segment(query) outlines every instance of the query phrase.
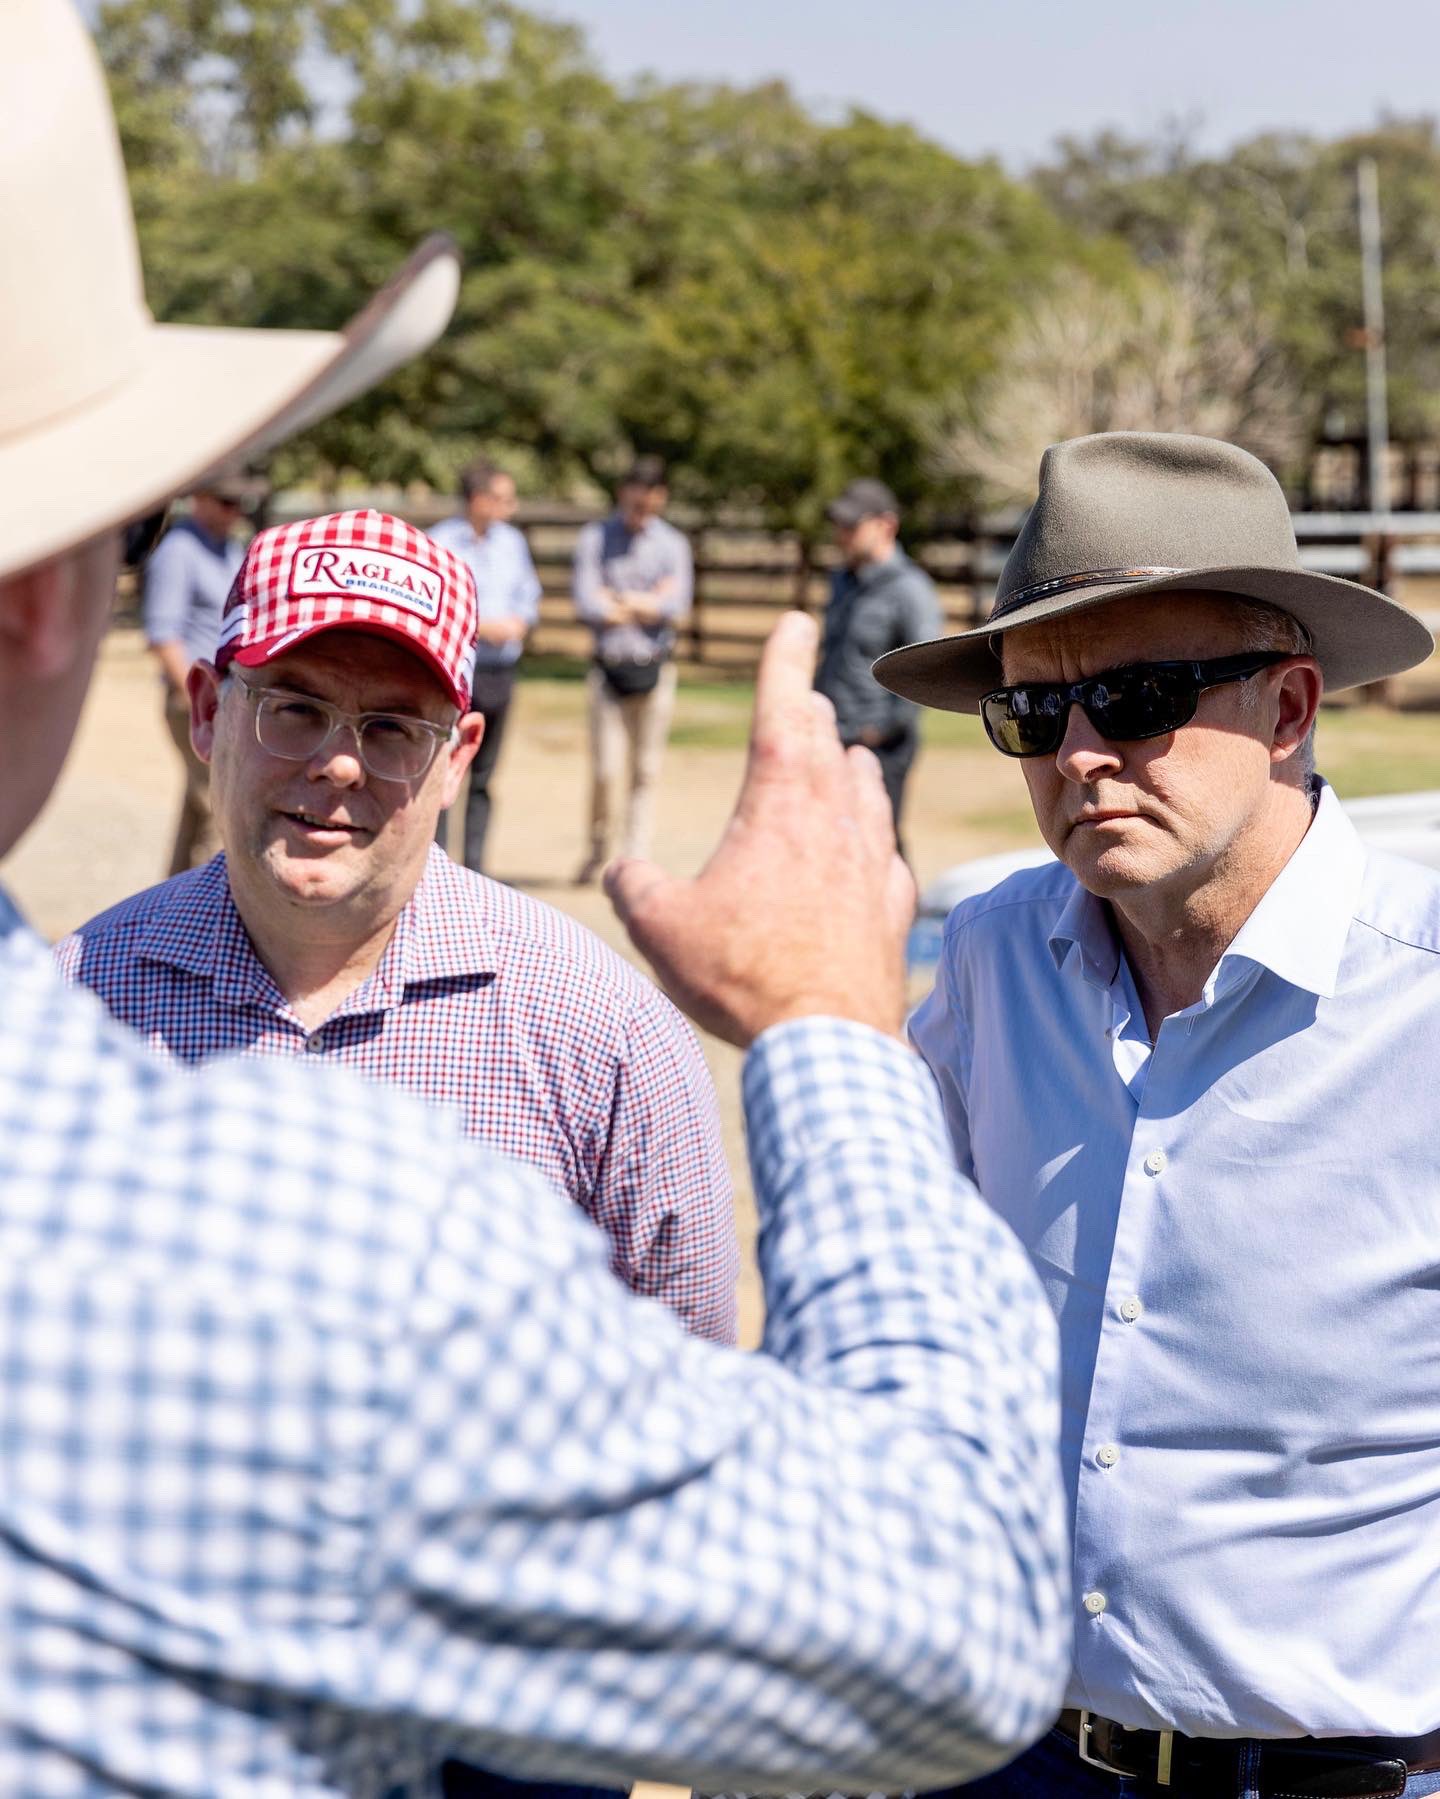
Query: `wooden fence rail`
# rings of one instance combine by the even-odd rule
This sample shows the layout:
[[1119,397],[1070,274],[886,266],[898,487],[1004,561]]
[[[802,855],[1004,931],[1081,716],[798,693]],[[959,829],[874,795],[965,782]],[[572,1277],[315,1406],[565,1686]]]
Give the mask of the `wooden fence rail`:
[[[770,531],[743,519],[700,520],[677,511],[673,520],[688,533],[695,561],[695,603],[678,645],[682,660],[723,673],[749,674],[776,613],[797,604],[813,611],[823,606],[836,556],[829,547],[811,548],[796,533]],[[1440,593],[1440,512],[1373,515],[1362,513],[1299,513],[1294,518],[1304,566],[1395,590],[1425,613]],[[935,580],[947,626],[958,629],[979,622],[988,613],[997,579],[1020,523],[1020,514],[966,520],[906,547]],[[540,622],[533,642],[536,652],[582,656],[589,650],[589,633],[574,618],[570,595],[571,560],[578,530],[598,513],[571,505],[523,503],[515,520],[528,537],[542,586]],[[275,497],[265,522],[284,522],[341,506],[376,505],[425,528],[453,510],[453,505],[389,494],[331,496],[292,491]]]

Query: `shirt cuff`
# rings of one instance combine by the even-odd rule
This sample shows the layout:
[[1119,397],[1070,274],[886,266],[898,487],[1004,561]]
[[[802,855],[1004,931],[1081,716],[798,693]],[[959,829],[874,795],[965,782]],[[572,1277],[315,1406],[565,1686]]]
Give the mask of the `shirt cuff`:
[[954,1163],[939,1097],[928,1067],[903,1042],[868,1026],[838,1018],[817,1016],[788,1021],[762,1032],[747,1053],[741,1082],[756,1203],[763,1205],[785,1187],[788,1173],[826,1147],[857,1139],[894,1139],[904,1142],[912,1155],[934,1153],[943,1166]]

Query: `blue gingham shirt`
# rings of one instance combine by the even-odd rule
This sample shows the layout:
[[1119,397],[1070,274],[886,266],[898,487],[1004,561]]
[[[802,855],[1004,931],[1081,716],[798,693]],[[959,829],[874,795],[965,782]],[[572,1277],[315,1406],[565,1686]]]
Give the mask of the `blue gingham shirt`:
[[690,1338],[662,1306],[630,1297],[609,1275],[602,1239],[534,1173],[493,1155],[401,1092],[259,1059],[185,1070],[153,1057],[88,994],[64,988],[47,949],[0,899],[0,1793],[330,1796],[425,1791],[445,1754],[506,1770],[620,1784],[637,1773],[720,1786],[939,1784],[992,1767],[1044,1726],[1056,1705],[1069,1638],[1052,1322],[1021,1250],[953,1170],[931,1081],[903,1047],[854,1025],[809,1020],[768,1032],[747,1058],[745,1083],[769,1315],[764,1355],[747,1356]]
[[913,1037],[938,1077],[960,1163],[1028,1247],[1062,1328],[1063,1460],[1074,1507],[1077,1662],[1066,1702],[1127,1724],[1209,1736],[1418,1735],[1440,1727],[1435,1645],[1440,1636],[1440,1137],[1440,874],[1365,847],[1327,786],[1308,834],[1213,969],[1199,1001],[1163,1021],[1153,1044],[1107,909],[1058,864],[1020,873],[951,914],[936,991],[914,1018]]
[[[466,563],[476,583],[478,619],[487,621],[516,616],[532,628],[538,620],[541,586],[526,539],[519,529],[504,521],[494,521],[481,536],[464,516],[458,516],[439,522],[427,535]],[[523,650],[523,641],[495,645],[481,640],[476,644],[476,669],[508,669],[517,663]]]

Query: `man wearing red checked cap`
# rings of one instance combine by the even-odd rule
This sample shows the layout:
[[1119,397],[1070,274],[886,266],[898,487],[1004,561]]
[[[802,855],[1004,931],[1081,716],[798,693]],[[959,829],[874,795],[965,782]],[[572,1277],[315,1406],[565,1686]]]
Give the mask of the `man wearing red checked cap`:
[[731,1193],[712,1086],[692,1032],[670,1002],[590,933],[553,909],[457,865],[432,845],[438,817],[459,793],[484,731],[470,691],[477,597],[468,568],[422,532],[387,514],[359,510],[262,531],[251,544],[225,607],[214,663],[197,662],[188,678],[193,744],[211,768],[214,809],[226,853],[100,915],[59,946],[61,966],[153,1044],[190,1063],[233,1051],[329,1058],[459,1110],[465,1131],[540,1169],[607,1233],[613,1270],[636,1292],[667,1302],[693,1333],[726,1343],[735,1340],[737,1255]]

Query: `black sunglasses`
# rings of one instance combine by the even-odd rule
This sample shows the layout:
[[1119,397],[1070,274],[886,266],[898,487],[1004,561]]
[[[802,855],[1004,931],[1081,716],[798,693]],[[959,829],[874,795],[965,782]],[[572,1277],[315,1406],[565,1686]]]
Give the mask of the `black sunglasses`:
[[1192,721],[1202,690],[1243,680],[1294,654],[1283,650],[1199,660],[1134,663],[1072,683],[1023,683],[997,689],[981,698],[980,710],[989,739],[1005,756],[1024,758],[1053,754],[1064,741],[1070,707],[1078,702],[1098,734],[1113,741],[1131,741],[1159,737]]

